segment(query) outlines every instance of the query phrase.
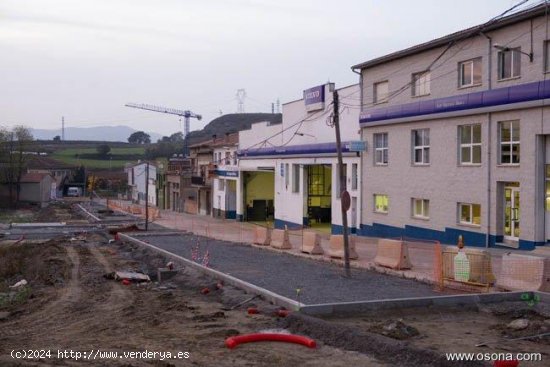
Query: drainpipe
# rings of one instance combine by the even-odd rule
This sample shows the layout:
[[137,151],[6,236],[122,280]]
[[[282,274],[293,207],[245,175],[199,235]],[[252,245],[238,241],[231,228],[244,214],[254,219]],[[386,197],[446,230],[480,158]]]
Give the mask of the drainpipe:
[[[364,196],[363,188],[364,168],[364,164],[363,166],[365,152],[362,152],[360,155],[359,169],[360,173],[358,181],[358,189],[360,194],[358,200],[358,211],[360,212],[355,214],[359,216],[357,225],[359,226],[358,235],[362,235],[361,226],[363,218],[363,194]],[[360,113],[362,112],[363,100],[363,80],[361,72],[356,71],[354,68],[351,68],[352,72],[356,73],[359,77],[360,99]],[[363,129],[359,127],[360,138],[363,142],[364,138]]]
[[[492,145],[492,114],[490,111],[487,115],[488,126],[487,141],[488,141],[487,148],[487,218],[487,227],[486,242],[485,247],[488,248],[490,247],[491,219],[491,193],[492,195],[491,184],[492,179],[491,177],[492,169],[491,171],[492,163],[491,159],[492,155],[491,149]],[[492,38],[482,32],[480,32],[488,41],[488,64],[487,77],[488,89],[491,90],[492,88],[492,48],[493,50]]]

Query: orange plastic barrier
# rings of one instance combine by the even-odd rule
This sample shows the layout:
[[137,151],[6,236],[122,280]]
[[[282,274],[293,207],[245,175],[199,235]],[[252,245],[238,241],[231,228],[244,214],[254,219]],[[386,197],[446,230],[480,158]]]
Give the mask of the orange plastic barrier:
[[378,242],[377,253],[374,262],[378,265],[398,270],[407,269],[411,269],[412,265],[410,261],[407,244],[400,240],[380,239]]
[[497,280],[497,287],[508,290],[521,291],[542,291],[546,292],[550,291],[550,259],[542,257],[528,255],[510,254],[505,254],[502,258],[502,264],[500,276]]
[[303,242],[301,252],[308,253],[314,255],[322,255],[324,252],[322,247],[321,247],[319,235],[315,232],[307,231],[303,231]]
[[258,227],[255,227],[253,243],[256,244],[260,245],[269,246],[271,241],[271,239],[270,232],[268,228],[264,227],[256,226]]
[[[343,235],[331,235],[330,240],[329,250],[328,252],[330,257],[344,259],[344,240]],[[353,236],[349,236],[349,259],[357,259],[358,256],[355,250],[355,241]]]
[[283,249],[287,250],[292,248],[292,247],[289,241],[289,237],[288,230],[286,229],[273,229],[271,235],[271,241],[270,243],[271,247],[279,249]]

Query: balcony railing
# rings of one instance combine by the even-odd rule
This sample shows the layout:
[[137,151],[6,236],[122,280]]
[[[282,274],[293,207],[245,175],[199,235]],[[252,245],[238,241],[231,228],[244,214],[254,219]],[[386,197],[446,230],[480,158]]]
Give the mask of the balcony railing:
[[191,179],[191,184],[194,185],[204,186],[206,185],[206,181],[204,177],[200,176],[192,176]]

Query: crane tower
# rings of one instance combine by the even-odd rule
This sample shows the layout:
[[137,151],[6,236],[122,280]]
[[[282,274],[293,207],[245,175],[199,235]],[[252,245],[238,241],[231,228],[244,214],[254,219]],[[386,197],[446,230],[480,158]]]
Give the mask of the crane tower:
[[158,106],[146,104],[128,103],[124,106],[156,112],[170,114],[184,117],[184,132],[185,150],[185,154],[187,154],[187,139],[190,129],[190,119],[195,118],[200,121],[202,118],[202,116],[191,111],[187,110],[183,110]]

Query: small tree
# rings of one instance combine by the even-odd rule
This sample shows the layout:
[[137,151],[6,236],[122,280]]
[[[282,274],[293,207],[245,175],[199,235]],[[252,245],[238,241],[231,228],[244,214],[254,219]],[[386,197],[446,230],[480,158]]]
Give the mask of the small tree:
[[97,152],[100,156],[105,158],[111,150],[110,146],[107,144],[101,144],[97,146],[96,149]]
[[23,126],[16,126],[9,130],[4,128],[0,130],[0,148],[1,174],[3,181],[7,183],[9,189],[10,201],[14,204],[14,193],[16,194],[15,199],[16,203],[19,199],[20,187],[21,179],[26,169],[27,157],[26,150],[33,137],[29,129]]
[[56,135],[53,139],[53,141],[59,142],[60,140],[61,142],[61,137],[58,135]]
[[129,136],[128,141],[130,143],[145,144],[149,144],[151,141],[150,135],[142,131],[136,131]]

